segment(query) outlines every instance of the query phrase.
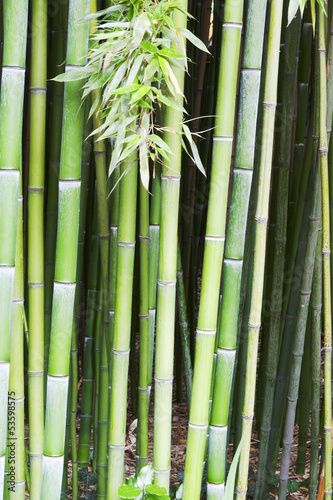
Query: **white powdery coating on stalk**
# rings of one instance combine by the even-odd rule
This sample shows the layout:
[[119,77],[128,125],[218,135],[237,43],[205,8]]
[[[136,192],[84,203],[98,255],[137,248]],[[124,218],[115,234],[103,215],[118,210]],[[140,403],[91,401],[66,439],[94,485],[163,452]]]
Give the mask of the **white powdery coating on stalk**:
[[46,431],[51,432],[55,430],[55,426],[57,426],[59,440],[62,435],[63,442],[62,447],[62,451],[64,450],[65,442],[66,416],[68,388],[69,377],[53,377],[48,375],[47,380],[47,389],[46,422]]
[[64,456],[57,457],[53,457],[43,456],[43,467],[41,493],[41,500],[59,500],[61,495],[62,477],[64,461]]
[[221,484],[207,483],[207,499],[212,500],[222,500],[224,497],[224,493],[225,487],[224,483]]

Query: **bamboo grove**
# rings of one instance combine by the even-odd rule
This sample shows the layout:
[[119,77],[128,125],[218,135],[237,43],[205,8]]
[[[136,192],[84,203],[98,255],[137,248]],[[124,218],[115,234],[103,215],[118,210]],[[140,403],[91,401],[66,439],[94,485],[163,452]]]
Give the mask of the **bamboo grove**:
[[[332,497],[332,261],[330,248],[333,232],[333,146],[331,136],[333,113],[333,0],[71,0],[1,0],[0,17],[0,500],[30,500],[150,498],[194,500],[266,500],[272,487],[278,500],[289,498],[291,476],[305,479],[299,498],[327,500]],[[176,476],[171,464],[173,421],[180,401],[185,401],[187,434],[182,485],[175,490]],[[129,413],[136,419],[135,459],[127,453]],[[79,488],[84,473],[94,477],[95,486],[85,493]],[[125,465],[133,461],[137,478],[129,480]],[[252,456],[254,437],[257,443],[255,462]]]

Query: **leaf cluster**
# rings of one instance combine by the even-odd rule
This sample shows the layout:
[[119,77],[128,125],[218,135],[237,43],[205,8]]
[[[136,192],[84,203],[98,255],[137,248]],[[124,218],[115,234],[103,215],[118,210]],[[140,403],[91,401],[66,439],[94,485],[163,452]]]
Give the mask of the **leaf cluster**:
[[91,37],[91,46],[86,67],[69,69],[56,79],[63,81],[86,79],[83,92],[83,99],[92,93],[94,98],[90,111],[90,116],[98,112],[101,118],[100,126],[91,133],[97,136],[97,140],[114,137],[115,141],[109,171],[109,176],[119,164],[132,158],[139,153],[140,172],[143,185],[148,189],[149,181],[149,159],[170,166],[173,153],[162,137],[165,130],[158,122],[159,110],[169,108],[177,113],[185,136],[189,144],[194,161],[204,174],[204,169],[190,131],[182,120],[182,116],[185,112],[182,103],[183,95],[177,79],[175,69],[187,70],[186,39],[202,50],[207,50],[204,44],[187,29],[178,29],[173,20],[173,13],[178,10],[187,16],[188,14],[180,8],[176,0],[138,0],[132,1],[124,0],[115,5],[97,13],[86,17],[87,21],[96,18],[101,19]]
[[[301,16],[303,16],[304,11],[307,1],[308,0],[290,0],[289,2],[288,15],[288,25],[289,25],[298,12],[298,8],[299,10],[300,8]],[[316,15],[316,10],[315,6],[316,4],[316,0],[310,0],[311,17],[312,19],[313,30],[315,29]],[[320,8],[324,10],[325,14],[326,14],[325,6],[326,2],[326,0],[317,0],[317,4],[318,3]]]
[[[135,499],[139,500],[143,499],[148,500],[170,500],[170,499],[165,488],[152,484],[154,472],[150,464],[142,468],[137,478],[133,477],[129,478],[127,484],[121,486],[118,490],[118,494],[120,498],[127,499]],[[181,498],[180,496],[176,496],[176,498]]]

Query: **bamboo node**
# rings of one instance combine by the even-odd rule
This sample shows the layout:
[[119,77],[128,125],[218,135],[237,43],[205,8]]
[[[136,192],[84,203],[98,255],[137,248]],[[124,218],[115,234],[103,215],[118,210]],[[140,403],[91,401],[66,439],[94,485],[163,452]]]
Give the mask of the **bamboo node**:
[[197,334],[211,335],[215,335],[216,333],[216,329],[214,330],[204,330],[198,329],[196,330]]
[[255,219],[258,224],[262,224],[267,223],[268,219],[268,217],[256,216],[255,215]]
[[139,235],[139,240],[144,241],[149,241],[149,236],[147,236]]
[[166,287],[170,286],[171,287],[175,287],[177,282],[177,280],[169,281],[167,281],[157,280],[157,284],[160,286],[164,286]]
[[330,256],[331,255],[331,251],[329,250],[322,250],[322,255],[327,256],[325,255]]

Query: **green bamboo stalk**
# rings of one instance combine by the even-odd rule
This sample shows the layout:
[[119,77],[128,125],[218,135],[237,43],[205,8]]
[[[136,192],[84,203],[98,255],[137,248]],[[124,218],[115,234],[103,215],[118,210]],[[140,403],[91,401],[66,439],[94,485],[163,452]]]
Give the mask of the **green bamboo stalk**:
[[22,185],[22,177],[20,183],[20,192],[18,210],[18,221],[16,251],[15,268],[13,314],[11,348],[11,364],[10,369],[8,394],[9,398],[8,409],[8,437],[7,441],[8,471],[9,473],[5,482],[5,489],[8,493],[9,500],[24,500],[25,496],[25,471],[24,467],[25,455],[24,412],[24,362],[23,358],[24,354],[23,324],[24,292],[23,255],[23,208]]
[[321,332],[322,292],[322,233],[319,229],[316,252],[313,281],[312,300],[311,359],[311,375],[312,379],[311,390],[311,437],[310,460],[309,493],[309,500],[316,500],[317,496],[318,470],[319,447],[320,435],[320,395],[321,373]]
[[30,135],[29,168],[28,203],[27,209],[28,219],[27,223],[28,229],[28,304],[29,338],[28,380],[29,394],[29,441],[31,486],[30,495],[33,500],[39,500],[41,488],[43,456],[44,420],[44,259],[44,209],[45,157],[46,113],[47,28],[47,0],[33,0],[32,5],[32,35],[31,58],[30,111]]
[[236,353],[240,293],[245,237],[254,160],[258,103],[261,73],[262,52],[266,12],[266,0],[260,0],[249,3],[248,8],[245,39],[240,88],[240,98],[234,167],[226,245],[223,266],[222,300],[220,318],[215,381],[210,429],[208,460],[207,491],[209,499],[219,498],[224,489],[228,428],[228,419],[232,394]]
[[307,448],[308,430],[310,419],[310,407],[311,397],[310,393],[311,387],[311,348],[310,344],[311,322],[311,315],[308,313],[308,318],[305,337],[304,350],[300,380],[299,397],[298,409],[299,411],[299,422],[298,445],[298,449],[296,470],[296,474],[301,475],[305,475],[306,456]]
[[[55,276],[53,300],[49,362],[47,384],[47,395],[41,500],[58,500],[60,496],[64,455],[65,423],[67,400],[70,348],[73,318],[79,222],[81,164],[84,109],[81,105],[81,95],[82,81],[65,83],[64,109],[59,182],[59,202]],[[88,32],[87,22],[82,20],[88,12],[88,0],[81,0],[77,2],[69,1],[69,22],[66,69],[84,65],[87,52]]]
[[315,253],[317,243],[320,218],[320,170],[317,168],[313,193],[312,207],[310,212],[307,245],[303,269],[301,286],[299,292],[299,300],[296,327],[295,336],[293,344],[288,393],[287,398],[287,408],[285,420],[279,489],[279,498],[285,499],[287,494],[287,487],[289,471],[291,447],[293,440],[293,435],[295,420],[302,360],[308,312],[310,303]]
[[[173,158],[162,167],[161,178],[161,203],[159,252],[157,284],[156,339],[155,364],[154,440],[153,458],[154,476],[155,484],[169,489],[171,454],[171,441],[172,395],[175,319],[176,281],[177,261],[177,237],[180,185],[182,148],[180,135],[182,131],[182,114],[168,107],[165,113],[165,126],[166,130],[164,139],[173,153]],[[186,28],[187,18],[181,11],[175,10],[173,14],[173,22],[176,29]],[[184,90],[185,67],[181,66],[173,68],[180,90]],[[179,4],[183,10],[187,11],[187,0],[182,0]],[[183,96],[177,93],[177,102],[182,106]]]
[[236,3],[227,1],[225,5],[222,33],[221,59],[220,66],[218,95],[215,124],[210,192],[209,196],[202,281],[202,286],[198,319],[192,393],[188,437],[188,443],[185,466],[184,491],[183,499],[188,500],[198,499],[200,495],[202,471],[208,423],[208,412],[217,317],[221,269],[225,237],[226,213],[228,193],[228,187],[232,148],[236,93],[243,11],[243,4],[242,0]]
[[107,500],[118,499],[117,491],[123,482],[124,464],[127,399],[127,384],[129,360],[133,279],[133,275],[135,248],[136,204],[137,192],[137,162],[135,156],[121,166],[124,175],[120,182],[119,219],[117,250],[117,268],[114,323],[114,334],[111,361],[111,391],[109,421],[108,456],[108,464],[106,492]]
[[326,74],[326,18],[324,9],[319,8],[319,31],[318,46],[319,68],[319,99],[320,103],[319,116],[319,150],[322,186],[322,209],[323,231],[323,246],[322,250],[323,258],[323,303],[324,325],[324,426],[325,448],[325,478],[324,482],[325,490],[325,500],[331,497],[332,493],[332,463],[331,459],[332,453],[332,446],[331,442],[332,436],[331,377],[332,368],[331,364],[332,357],[331,353],[332,349],[332,327],[330,265],[330,224],[329,201],[328,163],[327,158],[328,154],[327,135],[327,97]]
[[277,368],[280,338],[280,324],[282,309],[285,251],[286,251],[287,219],[289,184],[289,172],[291,160],[290,156],[292,132],[292,118],[294,107],[297,67],[297,60],[299,49],[301,18],[299,13],[286,30],[283,71],[281,125],[278,165],[278,185],[274,187],[277,193],[277,211],[275,232],[274,261],[270,309],[270,324],[268,336],[266,377],[265,384],[262,423],[260,430],[260,440],[258,468],[257,473],[256,493],[255,498],[262,498],[265,474],[265,466],[267,457],[271,415],[273,405],[275,384],[275,376]]
[[137,472],[148,463],[148,421],[149,399],[149,377],[148,373],[149,367],[149,276],[148,272],[149,268],[149,193],[140,182],[139,191],[139,201],[140,205],[139,220],[139,267],[140,271],[139,276],[139,310],[140,332],[139,374],[138,397],[138,417],[137,440]]
[[76,274],[76,286],[74,304],[74,310],[73,325],[71,341],[71,375],[72,379],[70,397],[70,432],[71,450],[72,472],[72,499],[77,500],[78,496],[78,461],[77,438],[76,424],[77,414],[78,390],[78,380],[79,370],[78,349],[82,308],[84,258],[87,204],[88,192],[89,168],[90,167],[89,160],[90,152],[88,147],[84,144],[82,155],[81,170],[80,216],[79,224],[78,243],[77,265]]
[[4,19],[4,40],[1,82],[0,111],[0,252],[0,320],[1,326],[0,347],[0,492],[3,493],[6,441],[8,392],[13,305],[15,263],[19,184],[22,149],[22,134],[23,104],[25,77],[25,68],[28,4],[27,0],[21,0],[14,3],[6,3]]
[[251,303],[248,333],[248,348],[245,390],[246,397],[244,402],[242,436],[243,443],[240,458],[236,495],[237,500],[245,499],[247,488],[250,444],[254,406],[255,384],[259,334],[261,318],[264,270],[265,266],[266,238],[272,162],[275,113],[276,108],[279,52],[282,20],[283,0],[274,0],[271,4],[267,60],[267,70],[264,91],[263,108],[263,124],[258,195],[255,219],[255,240],[254,263],[251,296]]

